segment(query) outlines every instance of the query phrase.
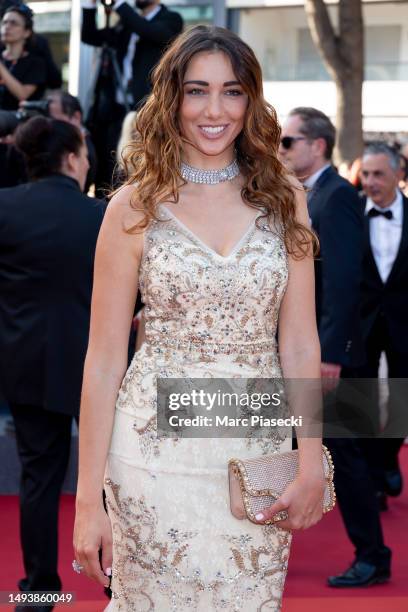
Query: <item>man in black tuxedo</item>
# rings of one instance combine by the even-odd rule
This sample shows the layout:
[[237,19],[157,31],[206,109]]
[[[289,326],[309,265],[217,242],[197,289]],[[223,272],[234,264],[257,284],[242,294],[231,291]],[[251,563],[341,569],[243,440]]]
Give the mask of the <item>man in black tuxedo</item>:
[[[78,130],[69,124],[36,117],[19,128],[27,131],[27,148],[32,154],[32,160],[27,160],[27,167],[45,165],[45,171],[33,181],[11,188],[0,190],[0,386],[12,413],[15,425],[17,446],[22,467],[20,494],[20,532],[26,576],[19,583],[20,589],[26,591],[59,591],[62,585],[57,570],[57,545],[59,497],[70,453],[72,418],[78,419],[83,368],[88,339],[94,256],[96,241],[103,217],[104,206],[96,200],[87,197],[81,193],[89,166],[84,143]],[[82,142],[79,155],[68,151],[58,173],[53,166],[56,160],[40,147],[56,151],[49,125],[57,125],[67,141]],[[47,123],[44,130],[30,131],[32,123]],[[19,605],[21,611],[31,609]],[[36,608],[49,611],[51,607]]]
[[[96,89],[104,88],[103,102],[99,91],[95,91],[94,102],[90,112],[89,125],[97,149],[99,167],[97,179],[97,186],[111,182],[114,161],[111,155],[117,144],[123,119],[127,109],[137,108],[151,91],[150,74],[159,61],[165,49],[174,38],[182,31],[183,21],[179,13],[169,10],[157,0],[135,0],[136,8],[140,10],[140,14],[124,0],[117,0],[113,7],[120,18],[118,26],[96,29],[96,0],[87,0],[83,5],[83,16],[81,38],[84,43],[98,47],[107,45],[115,50],[121,78],[121,86],[115,89],[113,75],[104,80],[98,79]],[[105,121],[100,115],[101,111],[108,114]],[[104,123],[102,131],[97,128],[98,122]],[[107,120],[110,127],[106,129]]]
[[[357,193],[352,185],[338,175],[330,163],[335,140],[335,129],[328,117],[318,109],[300,107],[293,110],[283,126],[280,153],[283,160],[294,172],[308,190],[307,199],[312,226],[320,240],[320,253],[315,265],[317,321],[322,353],[322,375],[324,388],[332,389],[355,368],[363,364],[365,359],[360,314],[364,229],[363,211]],[[331,450],[335,466],[335,483],[339,505],[349,536],[356,547],[356,557],[351,567],[339,576],[329,578],[329,586],[363,586],[389,578],[390,550],[384,545],[375,485],[372,478],[370,465],[363,444],[356,438],[331,438],[324,440]],[[363,537],[356,538],[350,531],[348,518],[350,503],[354,508]],[[326,397],[325,408],[326,416],[333,405],[333,399],[338,397],[332,393]],[[336,400],[335,408],[342,417],[342,405]]]
[[[365,365],[356,371],[357,377],[377,379],[381,353],[385,352],[388,368],[389,387],[388,412],[391,421],[406,410],[406,399],[401,396],[401,382],[394,379],[408,378],[408,325],[407,321],[408,303],[408,200],[397,187],[401,177],[400,156],[395,150],[383,143],[372,143],[365,150],[362,162],[361,179],[365,196],[361,199],[365,217],[365,236],[362,293],[362,319],[367,358]],[[378,467],[382,469],[383,481],[378,483],[380,490],[392,496],[398,495],[402,488],[402,478],[398,461],[398,453],[404,441],[404,437],[385,437],[375,442],[376,456],[380,461]],[[392,436],[398,433],[394,430]]]

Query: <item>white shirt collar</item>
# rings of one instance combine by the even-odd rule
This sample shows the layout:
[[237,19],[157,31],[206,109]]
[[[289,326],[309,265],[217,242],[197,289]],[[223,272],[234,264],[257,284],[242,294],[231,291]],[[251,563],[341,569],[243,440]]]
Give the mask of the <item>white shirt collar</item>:
[[391,204],[385,208],[380,207],[373,202],[371,198],[367,197],[365,211],[366,215],[373,208],[383,212],[390,210],[393,214],[393,219],[400,222],[402,221],[403,207],[402,208],[403,201],[402,194],[400,190],[396,188],[396,193],[395,198]]
[[151,20],[158,14],[161,9],[161,5],[159,4],[150,12],[144,17],[145,19],[150,21]]
[[312,189],[317,181],[326,169],[330,167],[331,166],[330,162],[322,167],[317,171],[306,179],[303,183],[304,186],[309,189]]

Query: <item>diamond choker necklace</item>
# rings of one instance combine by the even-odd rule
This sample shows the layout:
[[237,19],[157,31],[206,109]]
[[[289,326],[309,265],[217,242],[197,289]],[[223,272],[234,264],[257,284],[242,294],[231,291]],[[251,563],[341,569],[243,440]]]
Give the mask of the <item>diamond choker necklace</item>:
[[183,162],[182,161],[180,170],[183,179],[189,182],[214,185],[219,183],[232,180],[239,175],[240,170],[236,158],[229,165],[224,168],[217,170],[208,170],[195,168]]

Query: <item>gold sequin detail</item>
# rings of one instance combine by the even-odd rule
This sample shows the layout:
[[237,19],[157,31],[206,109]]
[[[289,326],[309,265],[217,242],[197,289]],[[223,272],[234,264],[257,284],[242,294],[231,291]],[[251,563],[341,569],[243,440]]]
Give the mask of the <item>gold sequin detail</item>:
[[276,353],[276,336],[279,306],[285,290],[288,276],[287,255],[282,238],[265,224],[259,229],[255,223],[240,248],[227,257],[222,257],[197,243],[192,235],[172,217],[164,221],[153,222],[146,232],[144,252],[140,272],[140,287],[145,308],[146,342],[157,355],[165,355],[174,350],[199,352],[202,359],[212,359],[218,354],[227,354],[239,359],[243,354],[250,360],[259,355]]
[[[158,532],[159,518],[154,507],[148,506],[144,498],[122,497],[119,486],[107,477],[105,484],[109,513],[121,521],[114,523],[114,560],[112,585],[113,597],[118,603],[118,610],[133,612],[156,610],[154,599],[150,594],[158,590],[168,603],[156,609],[160,612],[169,611],[186,612],[196,610],[201,593],[210,593],[211,609],[233,612],[255,609],[251,603],[261,592],[266,596],[257,609],[279,611],[282,590],[287,567],[291,535],[273,526],[259,526],[264,543],[258,547],[253,546],[251,536],[244,533],[239,537],[226,534],[221,538],[225,541],[225,553],[231,555],[232,565],[228,575],[215,569],[213,579],[207,582],[202,579],[200,567],[191,567],[188,560],[189,546],[198,533],[194,531],[181,531],[176,525],[167,531],[165,542],[159,539]],[[214,568],[219,560],[214,558]],[[268,603],[274,607],[264,607]]]

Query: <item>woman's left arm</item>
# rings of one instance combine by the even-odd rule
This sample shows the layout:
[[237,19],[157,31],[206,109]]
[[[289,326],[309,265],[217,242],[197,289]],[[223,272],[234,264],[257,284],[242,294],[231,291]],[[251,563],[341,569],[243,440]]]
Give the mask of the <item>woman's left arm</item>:
[[[316,386],[319,387],[320,375],[320,347],[316,323],[313,253],[311,244],[309,254],[301,259],[289,255],[289,271],[288,284],[281,306],[279,316],[279,352],[284,379],[292,386],[294,403],[291,407],[297,417],[303,408],[309,406],[303,391],[310,392],[309,397],[316,397]],[[304,529],[318,522],[322,516],[323,506],[323,495],[325,484],[322,457],[322,437],[302,437],[302,429],[298,430],[299,470],[297,478],[290,484],[276,503],[262,513],[264,515],[260,522],[269,519],[282,510],[287,510],[289,518],[275,523],[285,529]],[[296,182],[294,186],[297,204],[297,218],[305,227],[310,227],[305,194],[300,184]]]
[[11,94],[21,102],[27,99],[34,93],[38,86],[34,84],[23,84],[17,79],[13,76],[4,64],[0,61],[0,79]]

